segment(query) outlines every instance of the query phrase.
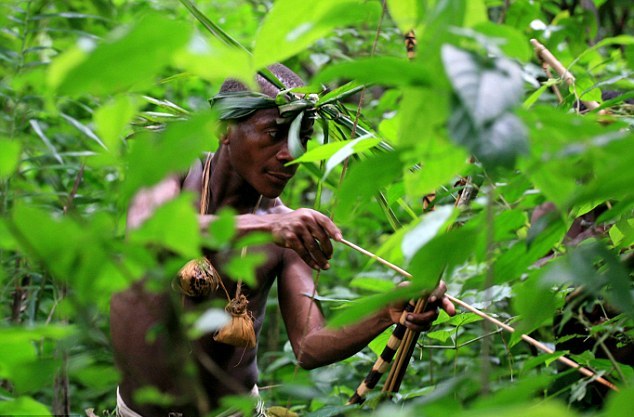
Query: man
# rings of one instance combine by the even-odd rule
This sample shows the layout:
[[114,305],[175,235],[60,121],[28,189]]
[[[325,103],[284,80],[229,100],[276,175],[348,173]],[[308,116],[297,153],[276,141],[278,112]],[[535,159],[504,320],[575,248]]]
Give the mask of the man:
[[[248,250],[262,252],[267,259],[256,271],[257,286],[241,288],[249,300],[248,309],[253,316],[256,336],[261,329],[268,294],[274,280],[278,279],[279,305],[293,349],[301,366],[309,369],[339,361],[359,351],[381,332],[398,320],[402,309],[387,307],[359,323],[337,330],[324,328],[325,320],[316,302],[305,294],[313,294],[314,286],[311,269],[328,269],[333,250],[331,240],[342,240],[342,233],[327,216],[310,209],[290,210],[278,198],[295,173],[296,165],[286,166],[292,160],[287,143],[289,124],[281,121],[278,107],[269,107],[230,122],[217,151],[211,158],[209,169],[204,170],[202,162],[193,167],[183,181],[174,176],[136,196],[129,210],[128,227],[137,228],[155,209],[185,189],[200,193],[206,171],[209,178],[207,195],[202,196],[208,206],[207,213],[214,213],[225,206],[236,210],[236,230],[241,235],[256,231],[271,233],[274,243]],[[119,391],[119,411],[132,411],[144,416],[166,416],[170,411],[190,416],[218,406],[221,397],[232,394],[252,392],[257,381],[256,348],[235,347],[215,341],[209,334],[191,343],[191,354],[184,351],[177,339],[181,336],[172,324],[177,311],[170,310],[169,295],[148,292],[142,282],[111,299],[111,328],[115,358],[123,376]],[[135,402],[134,391],[151,385],[173,400],[165,406]],[[207,257],[219,272],[228,294],[235,294],[237,284],[223,271],[224,255],[211,252]],[[304,85],[299,77],[283,65],[274,65],[269,69],[289,88]],[[420,331],[436,318],[436,310],[408,316],[407,326]],[[262,78],[257,78],[261,92],[274,98],[278,90]],[[240,83],[228,81],[220,88],[223,94],[247,89]],[[197,378],[191,378],[184,366],[188,356],[196,364]],[[215,215],[200,215],[200,231],[205,232]],[[442,296],[438,303],[450,314],[456,314],[453,305]],[[312,132],[312,121],[307,121],[301,128],[302,138],[308,138]],[[223,299],[226,293],[222,290],[208,297]]]

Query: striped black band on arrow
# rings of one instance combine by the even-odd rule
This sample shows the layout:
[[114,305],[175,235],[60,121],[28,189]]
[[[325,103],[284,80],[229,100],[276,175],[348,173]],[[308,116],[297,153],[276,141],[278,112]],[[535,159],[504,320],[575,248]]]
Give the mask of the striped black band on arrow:
[[368,392],[375,388],[381,377],[388,369],[390,364],[394,357],[401,343],[407,327],[404,324],[407,314],[411,313],[415,308],[415,301],[411,299],[405,307],[397,324],[384,349],[368,374],[363,381],[358,387],[355,392],[349,399],[347,404],[359,404],[363,403]]

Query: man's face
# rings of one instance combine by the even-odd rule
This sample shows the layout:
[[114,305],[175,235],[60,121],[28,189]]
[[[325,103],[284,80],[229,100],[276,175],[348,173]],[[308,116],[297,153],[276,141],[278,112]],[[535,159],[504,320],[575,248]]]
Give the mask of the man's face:
[[[236,173],[246,181],[259,193],[268,198],[273,198],[279,196],[288,182],[296,172],[297,165],[284,166],[293,159],[288,149],[288,135],[289,123],[278,124],[279,112],[276,108],[257,111],[246,120],[230,126],[228,133],[223,141],[223,145],[228,146],[231,162]],[[312,121],[302,124],[300,136],[304,145],[312,134]]]

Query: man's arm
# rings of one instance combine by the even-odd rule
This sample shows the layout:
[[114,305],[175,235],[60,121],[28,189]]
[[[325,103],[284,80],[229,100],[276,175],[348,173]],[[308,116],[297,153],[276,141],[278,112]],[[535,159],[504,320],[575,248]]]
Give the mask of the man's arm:
[[[385,329],[399,320],[402,309],[391,306],[382,309],[360,322],[338,329],[325,328],[325,320],[317,302],[311,298],[315,287],[310,269],[294,252],[285,251],[282,275],[278,282],[279,300],[281,311],[285,321],[290,341],[300,366],[306,369],[310,369],[342,360],[358,352]],[[438,312],[434,309],[420,314],[410,314],[405,324],[414,330],[424,330],[437,316]],[[455,314],[455,310],[450,302],[443,296],[445,288],[443,284],[433,297],[436,302],[451,315]]]
[[132,230],[137,228],[153,214],[158,207],[175,198],[181,192],[180,179],[176,176],[171,176],[151,187],[142,189],[134,196],[128,210],[127,221],[127,230]]

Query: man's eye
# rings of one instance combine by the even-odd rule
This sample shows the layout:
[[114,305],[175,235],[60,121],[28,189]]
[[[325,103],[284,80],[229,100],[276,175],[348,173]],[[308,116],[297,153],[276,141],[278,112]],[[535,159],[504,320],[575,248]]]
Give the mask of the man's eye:
[[274,139],[280,139],[281,137],[282,136],[280,131],[278,130],[269,130],[267,132],[270,137]]

